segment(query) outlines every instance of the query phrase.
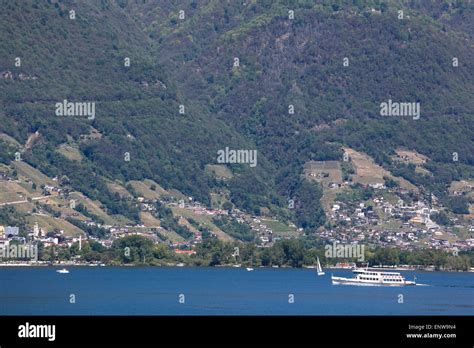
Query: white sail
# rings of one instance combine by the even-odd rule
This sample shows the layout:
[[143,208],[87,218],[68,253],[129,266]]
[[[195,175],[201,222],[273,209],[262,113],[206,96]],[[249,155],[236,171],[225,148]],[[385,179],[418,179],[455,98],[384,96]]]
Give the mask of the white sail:
[[325,274],[322,269],[319,258],[318,256],[317,261],[317,272],[318,276],[324,275]]

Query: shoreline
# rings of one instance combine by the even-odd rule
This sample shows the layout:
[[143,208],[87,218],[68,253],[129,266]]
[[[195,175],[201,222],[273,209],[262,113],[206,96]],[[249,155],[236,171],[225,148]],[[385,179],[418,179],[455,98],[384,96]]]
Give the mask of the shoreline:
[[[208,266],[182,265],[176,264],[150,265],[120,264],[90,264],[86,263],[82,264],[73,263],[50,264],[44,263],[0,263],[0,268],[4,267],[8,268],[13,267],[52,267],[50,268],[70,267],[135,267],[139,268],[144,267],[155,268],[165,267],[188,268],[240,268],[245,269],[245,267],[235,267],[235,265],[229,264],[230,265]],[[466,273],[474,273],[474,269],[465,271],[459,270],[436,270],[426,267],[415,268],[393,267],[370,267],[368,269],[386,271],[409,271],[432,272]],[[313,270],[313,267],[305,266],[301,267],[281,266],[277,267],[267,266],[257,266],[256,269],[262,268],[267,269],[302,269]],[[350,268],[329,266],[324,268],[328,270],[351,270]]]

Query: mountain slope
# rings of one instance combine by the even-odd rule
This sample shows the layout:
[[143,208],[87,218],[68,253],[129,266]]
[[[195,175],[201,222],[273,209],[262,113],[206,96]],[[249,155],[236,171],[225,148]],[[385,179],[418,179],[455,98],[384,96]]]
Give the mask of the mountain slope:
[[[0,45],[0,92],[3,109],[0,113],[0,130],[23,145],[35,131],[41,136],[21,157],[50,176],[66,177],[68,186],[105,205],[110,214],[118,214],[139,222],[139,212],[127,199],[111,192],[106,183],[115,179],[124,184],[132,180],[152,179],[165,189],[176,189],[206,204],[210,204],[210,194],[217,190],[227,189],[235,206],[258,216],[264,206],[273,214],[296,221],[299,226],[311,230],[325,223],[320,185],[304,180],[304,164],[312,160],[343,160],[343,145],[366,153],[396,176],[401,176],[416,185],[447,199],[447,188],[452,181],[472,178],[474,161],[473,127],[474,91],[473,43],[468,21],[472,16],[472,4],[460,2],[446,7],[444,2],[421,6],[408,1],[356,1],[344,6],[339,1],[255,1],[245,2],[202,0],[186,1],[50,1],[46,2],[10,1],[2,3],[2,38]],[[217,163],[217,151],[227,148],[258,150],[258,166],[227,164],[233,175],[227,179],[216,178],[205,167]],[[380,116],[380,104],[389,100],[421,104],[420,118]],[[95,118],[56,116],[56,104],[65,101],[95,103]],[[411,166],[391,160],[395,149],[403,147],[431,158],[424,166],[434,175],[426,175]],[[6,164],[14,158],[15,146],[1,141],[0,159]],[[81,162],[67,157],[56,150],[66,145],[78,149]],[[295,209],[287,209],[289,199],[295,200]],[[15,66],[15,57],[21,58],[21,66]],[[76,19],[70,19],[70,10],[75,10]],[[453,58],[458,58],[459,66],[452,66]],[[404,11],[404,19],[398,18],[400,8]],[[289,18],[289,10],[294,11],[294,19]],[[124,63],[130,57],[130,67]]]

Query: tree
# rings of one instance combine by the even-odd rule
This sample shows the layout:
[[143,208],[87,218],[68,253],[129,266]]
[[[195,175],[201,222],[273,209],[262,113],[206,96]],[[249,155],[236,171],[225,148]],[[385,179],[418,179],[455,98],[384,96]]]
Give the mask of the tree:
[[385,184],[385,186],[388,188],[395,188],[399,186],[398,182],[390,178],[390,177],[385,176],[383,177]]
[[448,207],[451,209],[453,213],[458,214],[469,214],[469,208],[468,201],[465,197],[461,196],[455,196],[448,200]]
[[124,263],[142,263],[144,259],[150,262],[153,258],[153,242],[150,240],[144,237],[136,235],[131,236],[127,236],[123,238],[117,240],[112,244],[112,248],[116,255],[118,255],[119,260]]
[[223,203],[222,208],[230,212],[233,208],[233,206],[231,202],[227,201]]
[[430,215],[430,219],[440,225],[446,225],[444,226],[452,225],[452,224],[447,214],[443,211],[442,211],[438,213],[434,213]]

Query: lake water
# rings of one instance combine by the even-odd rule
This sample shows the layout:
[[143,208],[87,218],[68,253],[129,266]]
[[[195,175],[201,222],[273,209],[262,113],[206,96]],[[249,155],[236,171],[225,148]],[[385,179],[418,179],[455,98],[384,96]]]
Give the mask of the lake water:
[[257,268],[250,273],[244,268],[234,268],[92,267],[69,267],[70,274],[58,274],[55,267],[0,267],[0,315],[474,315],[474,273],[423,272],[401,271],[409,281],[416,275],[418,283],[427,284],[407,287],[363,287],[331,284],[331,274],[349,277],[352,273],[348,270],[326,270],[326,276],[317,277],[313,269],[279,269]]

